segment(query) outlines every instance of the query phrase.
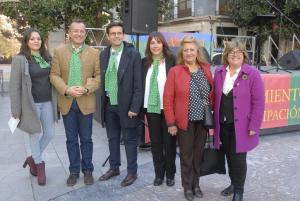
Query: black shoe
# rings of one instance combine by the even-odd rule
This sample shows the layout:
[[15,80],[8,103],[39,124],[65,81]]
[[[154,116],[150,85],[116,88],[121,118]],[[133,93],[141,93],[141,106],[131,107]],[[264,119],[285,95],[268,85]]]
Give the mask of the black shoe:
[[153,182],[154,187],[155,186],[158,186],[162,184],[163,183],[163,179],[159,178],[155,178]]
[[127,175],[121,183],[121,186],[124,187],[128,186],[132,184],[136,181],[137,177],[137,174],[133,174],[129,173]]
[[108,171],[99,178],[99,181],[103,181],[108,180],[113,177],[116,176],[120,175],[120,171],[118,170],[109,169]]
[[67,186],[74,186],[77,182],[78,177],[79,179],[79,174],[77,173],[71,173],[68,178],[67,181]]
[[195,197],[202,198],[203,198],[203,193],[200,188],[201,187],[197,187],[194,189],[194,193]]
[[191,201],[195,200],[194,199],[194,196],[192,190],[186,190],[185,192],[184,190],[184,195],[186,200]]
[[87,185],[92,185],[94,183],[94,179],[92,173],[93,172],[84,172],[84,184]]
[[233,194],[234,191],[234,187],[231,183],[231,185],[224,189],[221,193],[222,196],[229,196]]
[[166,181],[166,185],[170,187],[173,186],[174,186],[175,182],[175,180],[170,178],[167,178]]
[[232,201],[243,201],[243,193],[234,193],[234,195]]
[[149,143],[150,144],[145,144],[139,145],[139,149],[142,151],[150,151],[151,149],[151,144]]

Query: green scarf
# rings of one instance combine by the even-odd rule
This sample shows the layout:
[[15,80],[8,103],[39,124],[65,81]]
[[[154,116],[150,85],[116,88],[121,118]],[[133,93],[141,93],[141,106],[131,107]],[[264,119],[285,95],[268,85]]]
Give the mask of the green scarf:
[[50,66],[50,64],[46,61],[45,60],[40,54],[39,52],[34,52],[36,53],[32,53],[32,56],[34,60],[35,60],[37,64],[39,64],[40,67],[44,69],[45,68],[51,67]]
[[82,79],[81,74],[82,76],[81,69],[82,68],[80,59],[79,55],[83,50],[85,47],[84,43],[81,48],[77,49],[73,48],[70,46],[72,53],[71,59],[69,65],[69,73],[68,82],[68,86],[81,86],[82,84]]
[[163,57],[162,54],[159,58],[155,58],[153,61],[153,70],[150,79],[150,85],[149,96],[148,100],[147,111],[150,113],[155,113],[159,114],[161,113],[161,109],[160,96],[158,86],[157,78],[159,69],[159,63]]
[[112,48],[111,48],[109,61],[105,76],[105,90],[108,94],[110,100],[110,104],[113,105],[117,105],[118,103],[117,95],[118,93],[118,86],[117,67],[117,57],[122,50],[123,50],[124,44],[122,43],[120,47],[114,51],[112,51]]

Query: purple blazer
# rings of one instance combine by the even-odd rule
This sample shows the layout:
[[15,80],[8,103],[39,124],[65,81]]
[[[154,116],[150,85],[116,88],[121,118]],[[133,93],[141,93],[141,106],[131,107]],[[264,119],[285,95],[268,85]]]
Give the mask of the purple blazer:
[[[247,64],[243,64],[240,71],[238,76],[234,84],[233,91],[233,95],[234,121],[236,140],[236,153],[248,152],[257,146],[259,141],[259,133],[264,111],[264,86],[259,71],[253,67]],[[224,82],[226,75],[226,64],[225,66],[220,67],[215,70],[214,79],[215,93],[214,116],[215,129],[214,130],[214,145],[218,150],[220,146],[220,124],[219,115],[222,92]],[[256,132],[256,135],[250,136],[249,134],[249,130],[252,130]]]

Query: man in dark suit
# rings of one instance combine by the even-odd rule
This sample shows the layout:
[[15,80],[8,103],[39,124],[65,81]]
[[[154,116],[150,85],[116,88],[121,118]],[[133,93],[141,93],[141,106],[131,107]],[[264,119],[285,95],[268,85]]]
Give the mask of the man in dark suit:
[[119,166],[121,165],[120,158],[120,143],[121,131],[124,139],[127,161],[127,175],[121,183],[121,186],[127,186],[132,184],[137,178],[137,128],[141,121],[139,115],[143,97],[141,59],[139,52],[137,52],[131,44],[124,42],[124,31],[123,24],[119,22],[113,22],[107,26],[106,31],[107,37],[111,44],[101,52],[100,61],[101,75],[103,75],[101,93],[101,113],[102,125],[106,127],[107,135],[109,142],[109,147],[110,155],[109,157],[110,169],[98,179],[101,181],[107,180],[120,174]]

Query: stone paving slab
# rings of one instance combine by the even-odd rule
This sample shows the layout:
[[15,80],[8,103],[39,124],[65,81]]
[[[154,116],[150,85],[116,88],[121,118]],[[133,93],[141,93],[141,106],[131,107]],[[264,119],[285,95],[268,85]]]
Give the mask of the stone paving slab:
[[[300,155],[299,145],[300,133],[292,133],[284,135],[268,136],[262,137],[262,143],[256,150],[248,153],[248,169],[247,178],[245,186],[245,191],[244,200],[249,201],[263,201],[267,200],[274,201],[295,201],[300,200],[299,192],[300,190],[300,173],[299,169],[300,165],[299,159]],[[184,200],[179,173],[176,174],[176,184],[173,188],[168,187],[164,184],[159,187],[152,186],[153,176],[153,166],[151,162],[139,166],[139,178],[133,185],[125,188],[120,187],[120,182],[127,172],[122,172],[121,176],[115,178],[109,181],[103,182],[96,181],[93,186],[85,186],[50,200],[52,201],[116,201],[120,200],[125,201],[141,201],[139,200],[150,201],[179,201]],[[229,180],[227,176],[223,175],[209,175],[211,176],[202,177],[200,183],[202,189],[205,197],[201,200],[210,201],[220,201],[231,200],[231,196],[226,198],[219,195],[220,191],[229,184]],[[179,160],[177,160],[177,167],[179,167]]]
[[[176,181],[175,186],[170,188],[164,184],[156,188],[152,184],[154,177],[151,152],[146,152],[142,151],[138,153],[138,161],[139,167],[138,172],[139,178],[133,185],[125,188],[121,187],[120,183],[126,174],[126,160],[124,146],[121,147],[122,157],[121,175],[109,181],[102,182],[96,181],[108,168],[108,164],[102,168],[102,164],[108,156],[108,150],[107,139],[105,130],[98,123],[94,122],[93,129],[93,136],[94,146],[93,161],[95,168],[94,172],[95,184],[90,186],[83,185],[83,174],[74,187],[67,187],[65,183],[68,176],[68,158],[65,143],[66,140],[62,120],[56,126],[56,135],[47,148],[44,153],[44,158],[46,165],[47,182],[46,186],[38,186],[36,178],[30,175],[28,169],[23,169],[22,165],[27,155],[30,155],[28,140],[27,135],[19,131],[12,135],[9,131],[7,123],[10,116],[9,99],[7,95],[0,96],[0,201],[86,201],[120,201],[184,201],[183,190],[181,186],[179,158],[176,161],[177,166]],[[244,199],[246,201],[300,201],[300,131],[288,133],[276,135],[261,136],[261,144],[253,151],[248,154],[248,168]],[[229,178],[225,175],[211,175],[200,178],[200,184],[204,194],[204,198],[197,200],[212,201],[230,201],[231,197],[225,198],[219,195],[220,191],[229,184]]]

